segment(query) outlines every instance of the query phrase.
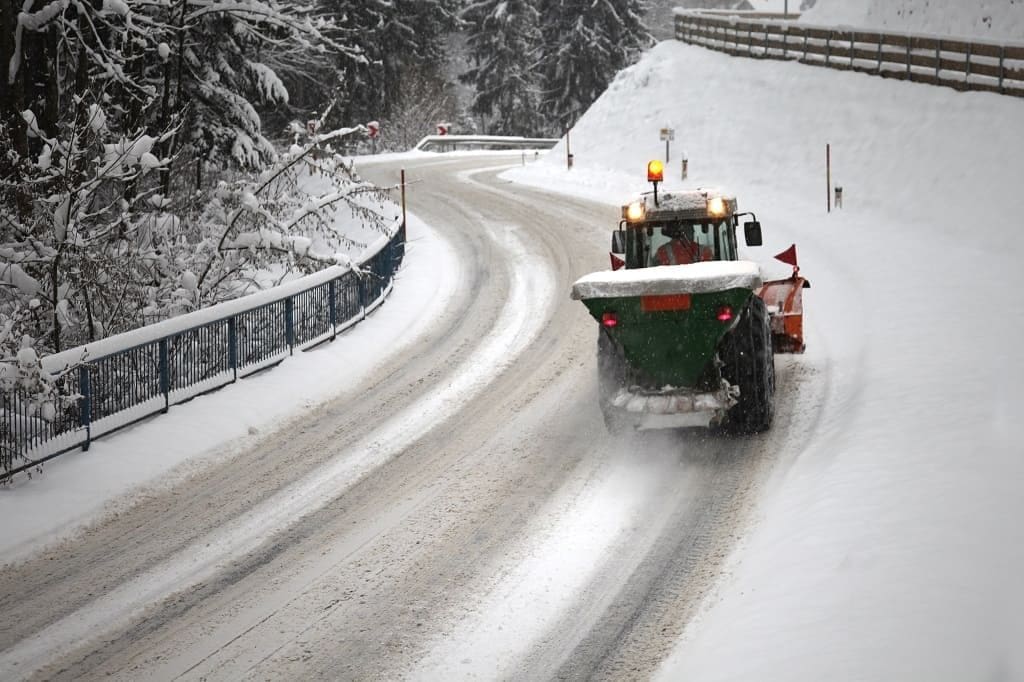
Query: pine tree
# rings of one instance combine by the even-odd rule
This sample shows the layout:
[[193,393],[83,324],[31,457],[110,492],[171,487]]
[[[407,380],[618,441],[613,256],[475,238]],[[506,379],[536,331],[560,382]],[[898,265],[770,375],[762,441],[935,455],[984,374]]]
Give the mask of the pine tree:
[[[0,360],[25,345],[46,353],[140,325],[146,306],[173,313],[180,275],[223,257],[216,241],[210,248],[203,208],[217,203],[195,198],[191,170],[195,161],[219,161],[226,165],[260,167],[277,154],[263,133],[257,105],[288,100],[284,79],[303,68],[301,53],[315,59],[320,32],[298,2],[287,6],[258,0],[176,0],[160,3],[113,0],[74,3],[56,0],[35,3],[36,12],[23,12],[14,22],[10,3],[0,3],[0,54],[8,65],[0,92],[0,183]],[[231,278],[250,264],[239,256],[237,269],[220,271],[223,280],[201,292],[206,301],[231,293]],[[234,207],[249,188],[244,179],[218,186],[215,199]],[[233,226],[247,224],[233,215]]]
[[617,72],[631,63],[641,49],[652,40],[640,20],[644,7],[641,0],[542,0],[543,43],[541,61],[543,80],[542,102],[551,122],[561,131],[572,125],[605,90]]
[[[459,25],[458,10],[463,0],[321,0],[321,11],[335,20],[335,39],[358,50],[359,60],[349,59],[347,55],[339,55],[333,76],[333,97],[338,103],[332,122],[345,125],[372,120],[387,120],[401,116],[407,106],[420,104],[417,95],[426,81],[439,93],[451,87],[444,75],[448,37]],[[390,126],[385,125],[385,140],[392,132]]]
[[155,7],[151,20],[167,35],[160,55],[165,55],[161,89],[161,115],[165,120],[178,111],[186,114],[180,133],[164,150],[176,156],[186,149],[189,158],[257,169],[273,157],[274,151],[263,131],[258,106],[286,104],[290,97],[284,80],[295,80],[315,59],[326,43],[338,52],[343,48],[328,39],[312,17],[312,6],[305,2],[283,2],[279,0],[235,0],[227,4],[214,0],[173,0]]
[[525,135],[536,135],[544,128],[538,106],[538,89],[536,67],[541,36],[539,26],[540,15],[532,1],[526,0],[481,0],[465,8],[462,15],[468,26],[467,44],[472,64],[470,70],[461,76],[462,81],[475,85],[476,93],[470,110],[484,119],[486,132],[494,134]]

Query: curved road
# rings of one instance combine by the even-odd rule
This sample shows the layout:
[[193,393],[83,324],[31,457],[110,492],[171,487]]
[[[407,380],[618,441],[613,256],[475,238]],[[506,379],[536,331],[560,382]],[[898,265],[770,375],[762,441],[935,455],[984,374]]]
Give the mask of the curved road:
[[[614,439],[606,434],[597,408],[594,351],[596,329],[582,306],[568,299],[569,284],[582,274],[605,266],[608,236],[618,210],[511,185],[497,177],[509,157],[443,157],[408,164],[412,210],[447,239],[459,258],[458,290],[447,312],[422,333],[411,354],[391,359],[375,377],[238,455],[55,548],[0,573],[0,679],[255,679],[650,678],[713,587],[767,476],[797,455],[810,416],[793,402],[814,403],[798,364],[779,359],[778,423],[769,434],[749,439],[702,438],[661,433]],[[397,165],[371,165],[363,174],[383,184],[397,181]]]

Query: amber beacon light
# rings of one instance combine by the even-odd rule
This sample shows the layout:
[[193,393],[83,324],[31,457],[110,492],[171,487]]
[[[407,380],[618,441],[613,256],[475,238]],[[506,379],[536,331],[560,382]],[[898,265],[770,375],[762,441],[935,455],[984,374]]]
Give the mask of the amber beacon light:
[[649,182],[662,182],[664,179],[664,164],[659,160],[652,160],[647,165],[647,178]]

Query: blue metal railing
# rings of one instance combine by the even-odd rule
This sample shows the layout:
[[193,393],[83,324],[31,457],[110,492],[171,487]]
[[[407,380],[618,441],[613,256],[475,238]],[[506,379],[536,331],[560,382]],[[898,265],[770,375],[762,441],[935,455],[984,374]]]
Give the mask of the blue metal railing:
[[[260,293],[258,303],[247,307],[243,298],[229,303],[232,313],[177,330],[174,319],[153,327],[174,330],[132,345],[133,331],[102,341],[110,351],[84,360],[58,380],[61,405],[43,406],[19,389],[0,392],[0,481],[33,468],[54,457],[79,447],[87,451],[93,439],[155,414],[278,363],[292,353],[332,339],[381,304],[403,259],[405,247],[405,228],[401,225],[395,234],[357,268],[267,302],[268,291]],[[90,346],[63,352],[60,356],[86,355]]]

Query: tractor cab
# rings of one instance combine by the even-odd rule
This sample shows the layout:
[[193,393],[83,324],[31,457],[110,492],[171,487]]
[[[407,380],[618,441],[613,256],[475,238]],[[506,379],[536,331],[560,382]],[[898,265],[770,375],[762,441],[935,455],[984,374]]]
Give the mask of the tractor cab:
[[[645,268],[717,261],[739,261],[737,231],[742,221],[745,243],[752,248],[763,244],[761,225],[753,212],[739,213],[735,195],[716,188],[702,188],[658,193],[658,188],[663,179],[663,165],[658,159],[647,163],[647,177],[653,188],[622,208],[621,221],[612,235],[610,258],[612,270]],[[767,304],[770,312],[776,352],[799,353],[804,351],[802,323],[802,289],[810,287],[810,283],[799,275],[795,245],[775,258],[793,266],[792,277],[764,283],[757,293]]]
[[715,189],[697,189],[658,194],[657,184],[661,179],[660,161],[648,164],[648,179],[654,183],[654,191],[643,194],[638,200],[622,207],[622,219],[612,237],[611,262],[613,270],[622,267],[631,269],[712,261],[734,261],[738,259],[736,230],[741,216],[751,216],[751,220],[744,223],[745,240],[748,246],[759,246],[762,242],[760,225],[752,213],[738,214],[736,197]]

